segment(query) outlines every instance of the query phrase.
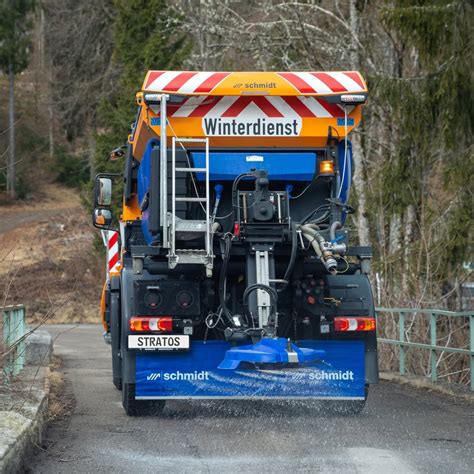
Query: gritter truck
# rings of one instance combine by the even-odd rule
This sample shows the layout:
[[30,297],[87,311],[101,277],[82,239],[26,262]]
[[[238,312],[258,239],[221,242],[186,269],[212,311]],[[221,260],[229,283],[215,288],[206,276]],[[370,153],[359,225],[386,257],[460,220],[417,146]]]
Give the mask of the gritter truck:
[[[107,243],[109,266],[101,303],[105,342],[111,344],[113,383],[121,392],[125,412],[132,416],[160,413],[169,399],[311,399],[330,400],[322,406],[337,404],[353,414],[363,410],[370,384],[378,382],[378,371],[375,312],[369,277],[372,248],[351,245],[345,219],[355,210],[348,203],[353,171],[352,148],[348,135],[361,120],[361,111],[368,94],[366,83],[359,72],[208,72],[148,71],[141,90],[136,94],[137,114],[126,144],[111,155],[124,160],[123,175],[99,174],[95,182],[93,224],[102,230]],[[113,186],[117,179],[124,179],[121,216],[113,217]]]

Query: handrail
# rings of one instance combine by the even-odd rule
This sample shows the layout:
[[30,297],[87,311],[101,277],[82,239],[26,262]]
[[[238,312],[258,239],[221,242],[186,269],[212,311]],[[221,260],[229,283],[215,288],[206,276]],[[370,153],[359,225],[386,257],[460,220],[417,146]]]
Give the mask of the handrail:
[[[398,328],[399,334],[399,340],[383,338],[378,338],[378,342],[399,346],[399,371],[400,375],[405,375],[405,348],[412,347],[430,350],[431,380],[434,383],[437,379],[437,353],[442,352],[447,352],[464,354],[470,356],[470,390],[474,392],[474,311],[456,312],[451,311],[434,309],[377,307],[376,310],[376,318],[381,313],[393,313],[398,314],[399,320]],[[441,346],[437,345],[437,320],[438,316],[469,318],[469,323],[470,349],[457,348]],[[410,342],[405,340],[405,317],[406,313],[426,314],[430,315],[430,344]]]

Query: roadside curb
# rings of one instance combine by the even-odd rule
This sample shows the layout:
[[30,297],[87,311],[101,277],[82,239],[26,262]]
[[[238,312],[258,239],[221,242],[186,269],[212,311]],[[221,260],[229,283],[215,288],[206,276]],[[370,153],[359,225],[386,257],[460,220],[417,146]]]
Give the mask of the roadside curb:
[[435,384],[431,382],[424,377],[411,375],[403,376],[388,372],[380,372],[379,376],[381,380],[398,383],[402,385],[408,385],[413,388],[435,392],[443,395],[453,397],[467,402],[474,403],[474,394],[471,393],[463,387],[456,390],[447,385]]
[[50,388],[50,366],[31,366],[26,367],[15,382],[14,392],[11,396],[10,405],[6,410],[0,411],[0,473],[13,473],[22,472],[35,448],[42,445],[43,438],[47,425],[47,416]]

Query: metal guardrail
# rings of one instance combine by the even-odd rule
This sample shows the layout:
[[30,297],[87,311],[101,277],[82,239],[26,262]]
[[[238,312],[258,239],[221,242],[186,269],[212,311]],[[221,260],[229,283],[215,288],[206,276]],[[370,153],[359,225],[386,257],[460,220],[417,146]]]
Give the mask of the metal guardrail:
[[[411,347],[430,350],[431,382],[437,382],[437,354],[440,352],[445,352],[465,354],[470,356],[470,389],[474,392],[474,311],[458,312],[431,309],[401,308],[377,307],[376,310],[376,317],[381,313],[394,313],[399,315],[399,323],[398,327],[399,333],[399,340],[382,338],[378,338],[379,343],[380,342],[399,346],[399,371],[400,375],[405,375],[405,356],[406,348]],[[437,345],[437,320],[439,316],[461,318],[465,318],[469,319],[469,334],[470,336],[469,349],[457,348]],[[430,315],[430,344],[421,343],[406,341],[405,336],[405,318],[406,314],[426,314]]]
[[13,376],[19,375],[25,364],[25,351],[26,347],[25,336],[27,332],[27,327],[25,317],[25,308],[22,304],[14,306],[0,307],[0,312],[2,315],[3,333],[2,342],[3,349],[0,355],[2,359],[3,382],[8,384]]

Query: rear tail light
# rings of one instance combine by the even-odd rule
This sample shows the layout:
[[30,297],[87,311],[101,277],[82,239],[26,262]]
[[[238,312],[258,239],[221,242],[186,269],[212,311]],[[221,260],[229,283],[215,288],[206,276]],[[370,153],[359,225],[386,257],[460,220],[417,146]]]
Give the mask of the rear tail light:
[[344,332],[367,331],[375,331],[376,327],[376,323],[375,318],[371,317],[334,317],[334,328],[336,332]]
[[131,332],[171,332],[173,327],[173,321],[171,317],[157,317],[138,316],[134,317],[131,317],[129,321],[129,327]]

